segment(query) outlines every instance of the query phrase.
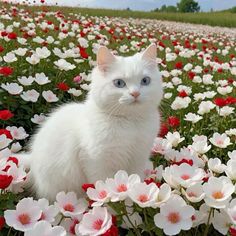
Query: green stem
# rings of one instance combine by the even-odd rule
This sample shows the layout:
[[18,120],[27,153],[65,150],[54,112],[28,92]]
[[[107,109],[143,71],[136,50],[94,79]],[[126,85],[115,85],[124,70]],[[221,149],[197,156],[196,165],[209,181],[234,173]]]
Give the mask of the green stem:
[[213,208],[210,208],[209,215],[208,214],[207,224],[206,228],[204,232],[204,236],[207,236],[208,234],[209,229],[210,225],[210,221],[212,212],[213,212]]
[[[146,209],[144,209],[144,220],[146,225],[148,225],[148,219]],[[153,236],[153,233],[152,232],[148,227],[147,230],[149,232],[150,236]]]
[[12,228],[11,226],[8,232],[7,236],[10,236],[11,230],[12,232]]

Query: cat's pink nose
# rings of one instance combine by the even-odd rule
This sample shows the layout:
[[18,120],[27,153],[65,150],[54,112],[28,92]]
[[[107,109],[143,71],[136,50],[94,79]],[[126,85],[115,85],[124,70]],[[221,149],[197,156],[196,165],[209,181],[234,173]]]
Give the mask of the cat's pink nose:
[[131,95],[135,98],[137,98],[140,94],[140,92],[136,91],[132,92],[129,94]]

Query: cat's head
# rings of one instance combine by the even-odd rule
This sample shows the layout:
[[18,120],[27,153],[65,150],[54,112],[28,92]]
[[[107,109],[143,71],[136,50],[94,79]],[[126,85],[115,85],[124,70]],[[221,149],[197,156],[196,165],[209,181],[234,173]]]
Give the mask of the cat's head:
[[97,105],[99,107],[111,115],[128,115],[147,111],[158,106],[161,100],[163,92],[162,91],[161,75],[156,64],[156,48],[155,44],[151,44],[146,50],[129,57],[114,56],[106,47],[100,47],[97,54],[97,66],[92,73],[92,81],[90,95]]

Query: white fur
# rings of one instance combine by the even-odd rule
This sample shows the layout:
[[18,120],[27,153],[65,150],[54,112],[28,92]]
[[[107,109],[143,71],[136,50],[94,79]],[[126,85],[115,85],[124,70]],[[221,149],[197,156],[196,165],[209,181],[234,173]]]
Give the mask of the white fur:
[[[30,165],[30,171],[34,187],[38,197],[45,197],[50,200],[54,200],[57,193],[61,191],[75,191],[80,195],[82,194],[81,185],[84,183],[92,183],[100,179],[104,180],[108,177],[111,177],[120,169],[126,170],[129,174],[136,173],[142,175],[145,164],[148,160],[153,141],[158,132],[160,120],[157,108],[162,97],[162,93],[161,76],[154,62],[156,58],[150,58],[156,54],[152,51],[157,49],[152,45],[143,53],[139,53],[131,57],[115,57],[115,60],[111,60],[111,55],[104,46],[98,54],[98,66],[92,71],[92,79],[91,90],[85,102],[80,104],[74,103],[64,105],[52,113],[35,135],[32,141],[30,156],[31,160]],[[124,79],[128,87],[121,88],[114,87],[113,80],[118,78]],[[140,81],[145,76],[151,77],[151,83],[147,86],[141,86]],[[133,91],[138,91],[141,93],[136,102],[134,98],[129,93]]]

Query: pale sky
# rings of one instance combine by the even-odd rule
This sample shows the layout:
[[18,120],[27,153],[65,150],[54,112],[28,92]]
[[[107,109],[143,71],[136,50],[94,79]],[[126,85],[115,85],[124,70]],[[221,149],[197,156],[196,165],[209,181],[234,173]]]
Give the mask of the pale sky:
[[[141,10],[148,11],[154,9],[158,7],[158,8],[164,4],[169,5],[176,5],[176,3],[180,1],[178,0],[47,0],[45,1],[49,4],[55,4],[55,2],[58,2],[58,5],[74,6],[78,6],[79,5],[83,7],[107,8],[120,9],[124,9],[128,7],[129,7],[133,10]],[[236,0],[197,0],[203,11],[208,11],[212,8],[215,10],[221,10],[230,8],[234,6],[236,6]],[[22,2],[24,0],[13,0],[18,2]],[[36,0],[36,2],[40,2],[40,0]],[[30,0],[28,1],[32,1],[34,0]]]

